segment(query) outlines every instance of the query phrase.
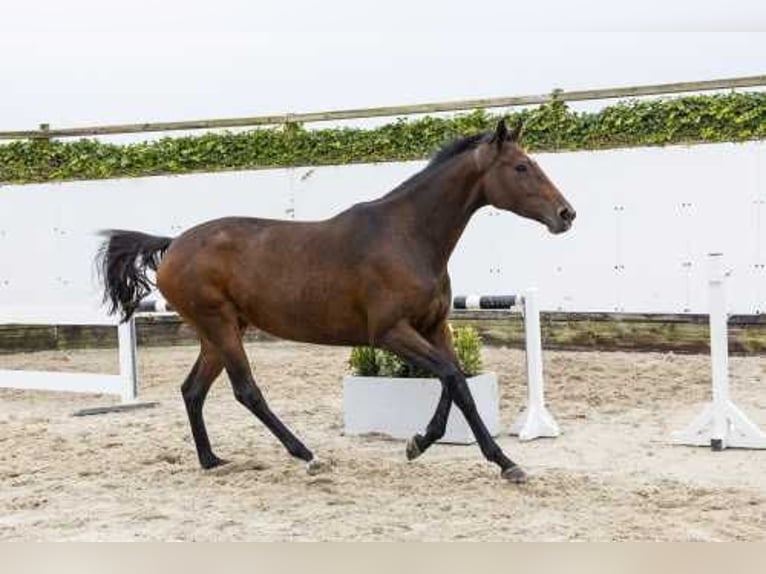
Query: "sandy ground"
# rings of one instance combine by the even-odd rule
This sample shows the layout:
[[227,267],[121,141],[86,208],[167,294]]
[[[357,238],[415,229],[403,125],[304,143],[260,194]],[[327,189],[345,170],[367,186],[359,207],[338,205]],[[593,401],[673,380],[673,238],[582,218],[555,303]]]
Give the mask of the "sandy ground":
[[[684,427],[710,396],[708,357],[617,353],[546,353],[547,401],[565,433],[561,437],[524,443],[504,434],[498,442],[534,476],[530,484],[519,486],[502,482],[496,468],[483,460],[476,446],[436,446],[415,462],[407,463],[402,442],[375,437],[343,437],[340,376],[345,372],[348,350],[286,343],[257,343],[248,347],[260,382],[274,410],[321,457],[333,463],[329,472],[311,478],[234,398],[225,376],[216,382],[205,410],[215,452],[232,463],[208,472],[199,469],[178,387],[197,354],[192,346],[140,350],[141,398],[160,401],[160,407],[141,411],[80,418],[70,416],[75,409],[111,403],[111,397],[0,390],[0,540],[766,540],[766,452],[736,450],[714,453],[708,449],[672,446],[666,441],[670,432]],[[0,368],[115,371],[116,352],[99,350],[24,354],[0,356]],[[749,415],[766,429],[766,358],[732,358],[732,395]],[[489,348],[484,353],[486,366],[500,374],[504,428],[508,428],[524,399],[523,352]]]

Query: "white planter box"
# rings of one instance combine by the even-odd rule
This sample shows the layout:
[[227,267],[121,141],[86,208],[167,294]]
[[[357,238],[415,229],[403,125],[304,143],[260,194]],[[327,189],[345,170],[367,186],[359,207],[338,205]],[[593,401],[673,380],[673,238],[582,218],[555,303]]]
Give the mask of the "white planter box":
[[[369,433],[381,433],[398,439],[408,439],[417,433],[423,434],[429,421],[433,415],[441,393],[441,384],[438,379],[426,379],[346,376],[343,382],[344,431],[348,436]],[[496,373],[485,373],[468,379],[468,385],[476,403],[479,414],[493,437],[499,435],[499,393]],[[476,442],[473,434],[461,411],[453,404],[451,408],[445,435],[439,442],[465,444]]]

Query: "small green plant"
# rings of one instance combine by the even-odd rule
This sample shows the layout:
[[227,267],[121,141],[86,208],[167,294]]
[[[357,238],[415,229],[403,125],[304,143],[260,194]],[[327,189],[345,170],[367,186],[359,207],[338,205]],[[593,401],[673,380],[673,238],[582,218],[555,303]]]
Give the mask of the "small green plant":
[[473,376],[479,374],[483,369],[481,354],[481,348],[482,342],[479,334],[473,326],[464,326],[457,329],[453,330],[453,341],[458,357],[460,365],[464,373],[468,376]]
[[[409,364],[390,352],[380,349],[369,347],[355,347],[351,353],[349,364],[354,375],[359,376],[374,376],[404,378],[425,378],[434,377],[432,373]],[[464,326],[453,330],[453,341],[460,367],[466,376],[473,376],[478,374],[482,371],[481,348],[482,342],[477,330],[470,326]]]
[[349,364],[354,374],[358,376],[378,376],[380,371],[380,362],[382,351],[371,347],[354,347],[351,352]]

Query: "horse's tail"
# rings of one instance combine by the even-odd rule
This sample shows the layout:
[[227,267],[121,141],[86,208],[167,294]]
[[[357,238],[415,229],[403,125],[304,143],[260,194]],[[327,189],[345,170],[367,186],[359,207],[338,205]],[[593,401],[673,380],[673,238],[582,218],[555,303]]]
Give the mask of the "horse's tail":
[[106,238],[100,248],[96,257],[99,274],[104,286],[104,294],[103,301],[109,305],[109,314],[121,313],[123,323],[133,315],[142,299],[151,292],[153,283],[147,274],[149,270],[156,271],[163,255],[173,240],[172,238],[155,236],[133,231],[109,230],[100,233]]

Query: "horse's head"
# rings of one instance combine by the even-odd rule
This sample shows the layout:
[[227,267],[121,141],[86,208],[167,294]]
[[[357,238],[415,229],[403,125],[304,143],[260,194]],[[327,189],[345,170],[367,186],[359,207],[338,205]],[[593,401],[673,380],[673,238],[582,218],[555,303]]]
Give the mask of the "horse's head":
[[535,220],[547,226],[550,232],[558,234],[568,230],[576,216],[576,212],[534,160],[530,158],[518,144],[521,128],[521,124],[515,130],[508,130],[505,120],[500,120],[494,133],[476,148],[477,162],[487,170],[482,179],[483,191],[486,201],[496,208],[511,211],[521,216]]

